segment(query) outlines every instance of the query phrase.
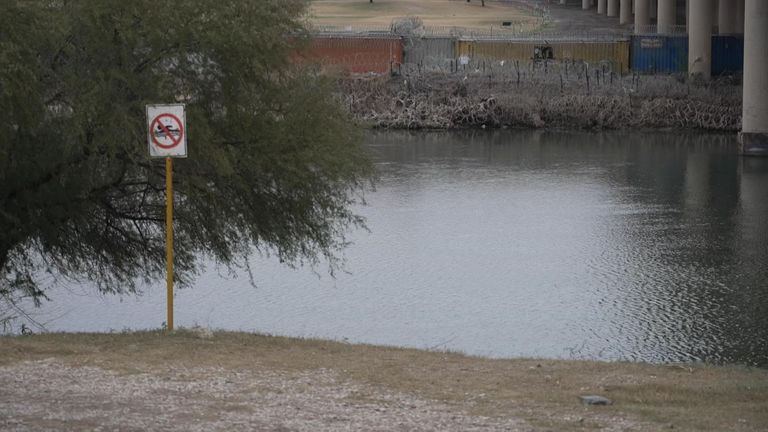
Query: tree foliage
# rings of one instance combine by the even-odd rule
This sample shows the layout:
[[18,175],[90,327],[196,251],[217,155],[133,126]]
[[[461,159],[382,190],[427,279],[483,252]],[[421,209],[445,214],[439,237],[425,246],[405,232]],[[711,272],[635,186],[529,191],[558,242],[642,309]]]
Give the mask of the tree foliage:
[[132,292],[139,281],[157,279],[164,272],[164,162],[148,157],[145,104],[181,102],[186,103],[189,158],[174,163],[176,261],[178,282],[187,283],[204,256],[225,264],[236,264],[254,250],[271,254],[290,264],[330,259],[344,246],[344,231],[362,222],[350,209],[370,179],[371,167],[356,131],[333,96],[333,83],[320,75],[292,66],[294,47],[305,39],[302,17],[307,7],[306,0],[39,0],[5,0],[0,3],[0,259],[0,294],[22,293],[38,298],[45,295],[35,278],[42,268],[68,277],[91,279],[104,292]]

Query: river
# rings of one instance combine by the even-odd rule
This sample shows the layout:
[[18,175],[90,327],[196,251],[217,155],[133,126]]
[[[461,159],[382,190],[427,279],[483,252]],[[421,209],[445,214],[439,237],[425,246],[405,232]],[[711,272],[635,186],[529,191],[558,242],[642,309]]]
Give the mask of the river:
[[[488,357],[536,357],[667,362],[690,361],[768,366],[768,159],[740,159],[734,136],[669,132],[604,132],[480,131],[461,133],[371,132],[366,138],[381,175],[375,191],[367,194],[368,206],[360,208],[370,230],[351,233],[353,243],[345,252],[347,270],[330,277],[325,267],[290,269],[269,258],[255,258],[251,264],[255,287],[243,273],[235,277],[212,268],[203,273],[192,288],[176,293],[176,324],[358,342],[457,351]],[[52,300],[33,313],[51,330],[92,331],[157,328],[165,318],[164,283],[148,286],[142,296],[100,296],[87,285],[60,285],[51,291]]]

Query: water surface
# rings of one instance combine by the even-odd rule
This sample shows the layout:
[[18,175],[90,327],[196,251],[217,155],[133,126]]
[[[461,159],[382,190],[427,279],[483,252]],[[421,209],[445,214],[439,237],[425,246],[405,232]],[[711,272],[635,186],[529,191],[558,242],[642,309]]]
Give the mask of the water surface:
[[[276,334],[460,351],[491,357],[533,356],[662,362],[698,361],[768,365],[768,159],[740,159],[733,136],[671,133],[602,133],[503,131],[474,133],[373,133],[366,140],[381,172],[377,190],[367,196],[370,205],[359,210],[368,218],[369,232],[353,232],[354,244],[346,252],[346,270],[331,278],[323,268],[291,270],[268,258],[252,261],[256,288],[245,277],[221,276],[214,268],[199,278],[194,289],[179,291],[176,301],[176,323]],[[100,331],[158,327],[165,317],[164,283],[148,287],[143,297],[94,296],[89,286],[71,286],[54,289],[51,302],[36,314],[51,330]]]

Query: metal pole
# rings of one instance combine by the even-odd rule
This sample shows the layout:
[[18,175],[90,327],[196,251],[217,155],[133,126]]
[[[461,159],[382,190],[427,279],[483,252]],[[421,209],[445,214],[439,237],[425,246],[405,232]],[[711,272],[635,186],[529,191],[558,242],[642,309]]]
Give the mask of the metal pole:
[[172,332],[174,328],[173,307],[173,261],[174,257],[173,252],[173,204],[172,167],[172,158],[167,156],[165,160],[166,170],[166,248],[167,270],[167,330]]

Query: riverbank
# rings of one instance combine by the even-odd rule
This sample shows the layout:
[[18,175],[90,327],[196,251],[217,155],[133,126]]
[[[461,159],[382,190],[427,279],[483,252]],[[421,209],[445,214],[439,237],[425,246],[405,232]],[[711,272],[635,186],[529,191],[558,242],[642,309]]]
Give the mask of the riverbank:
[[590,130],[613,129],[681,129],[738,132],[741,127],[741,86],[735,79],[727,78],[705,83],[697,83],[670,75],[621,75],[604,68],[591,68],[587,65],[562,63],[549,65],[545,63],[524,65],[511,62],[479,62],[468,67],[454,63],[445,71],[429,71],[414,64],[399,68],[393,76],[364,76],[348,77],[341,80],[343,102],[356,121],[371,128],[400,129],[544,128],[583,129]]
[[[117,334],[52,334],[0,338],[0,430],[83,430],[101,426],[110,429],[317,431],[322,430],[565,430],[627,430],[756,431],[768,428],[768,370],[694,365],[660,365],[524,359],[490,360],[456,354],[233,333],[213,333],[203,330],[173,333],[145,332]],[[579,395],[602,395],[614,401],[610,406],[582,406]]]

